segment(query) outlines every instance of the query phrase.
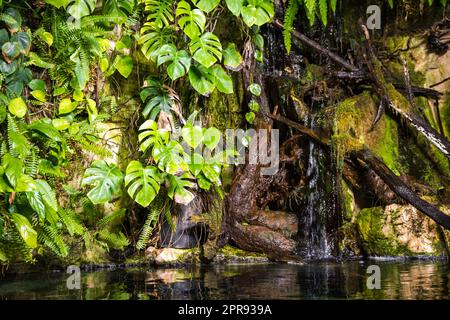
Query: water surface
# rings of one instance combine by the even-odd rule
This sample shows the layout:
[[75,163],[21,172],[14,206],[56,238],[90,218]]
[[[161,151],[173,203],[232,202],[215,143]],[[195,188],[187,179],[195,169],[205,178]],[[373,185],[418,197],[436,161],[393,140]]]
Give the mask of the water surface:
[[[198,267],[190,269],[133,269],[109,271],[81,272],[81,290],[68,290],[66,282],[69,275],[62,272],[54,272],[19,275],[9,275],[0,278],[0,300],[11,299],[183,299],[450,299],[449,263],[445,261],[393,261],[389,262],[375,261],[353,261],[341,263],[318,263],[303,265],[272,264],[262,265],[235,265]],[[367,267],[374,264],[379,265],[381,270],[381,290],[369,290],[366,285],[367,277]]]

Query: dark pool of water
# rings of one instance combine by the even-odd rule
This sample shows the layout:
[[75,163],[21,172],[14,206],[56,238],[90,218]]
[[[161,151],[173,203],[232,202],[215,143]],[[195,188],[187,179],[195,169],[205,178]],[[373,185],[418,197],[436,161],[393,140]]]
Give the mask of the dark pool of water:
[[[236,265],[200,267],[192,269],[134,269],[110,271],[81,272],[81,290],[69,290],[66,283],[69,275],[64,272],[0,276],[0,300],[11,299],[182,299],[450,299],[450,265],[445,261],[390,261],[353,261],[342,263],[322,263],[302,265],[273,264],[261,265]],[[376,264],[381,269],[381,290],[371,290],[367,288],[367,267]]]

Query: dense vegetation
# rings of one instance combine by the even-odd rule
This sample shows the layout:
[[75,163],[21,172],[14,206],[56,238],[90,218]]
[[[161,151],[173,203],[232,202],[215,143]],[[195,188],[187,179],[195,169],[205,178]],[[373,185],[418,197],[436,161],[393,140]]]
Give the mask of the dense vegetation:
[[[242,71],[249,51],[257,62],[264,62],[265,41],[260,28],[272,22],[275,15],[274,1],[268,0],[39,0],[0,1],[0,43],[2,54],[0,61],[0,158],[0,264],[18,261],[32,262],[46,254],[67,258],[75,242],[82,241],[84,249],[123,250],[128,247],[144,250],[154,229],[164,221],[173,227],[171,207],[173,203],[188,204],[201,192],[223,198],[221,175],[227,159],[237,155],[233,149],[214,152],[220,143],[221,131],[215,127],[206,127],[196,122],[200,109],[189,115],[180,95],[188,88],[207,99],[217,92],[230,95],[236,91],[235,74]],[[138,144],[131,146],[127,163],[123,168],[107,160],[112,155],[100,133],[105,123],[114,121],[115,117],[129,108],[127,97],[122,97],[120,87],[128,80],[137,82],[132,98],[139,103],[139,113],[133,118]],[[291,33],[296,19],[307,19],[310,25],[326,25],[340,3],[336,0],[288,0],[285,5],[283,34],[286,53],[291,52],[292,42]],[[239,26],[243,38],[249,39],[255,50],[246,50],[239,39],[234,43],[220,38],[215,32],[216,24],[225,16],[231,16]],[[250,128],[260,113],[261,86],[256,81],[245,88],[251,96],[244,116]],[[125,200],[128,207],[145,208],[145,217],[132,223],[129,211],[118,206],[106,214],[105,206]],[[88,168],[72,166],[82,157],[91,159]],[[73,170],[80,170],[81,177],[76,185],[72,183],[74,176]],[[432,0],[421,0],[421,4],[434,5]],[[439,5],[446,7],[447,0],[440,0]],[[396,4],[389,0],[388,4],[391,8]]]

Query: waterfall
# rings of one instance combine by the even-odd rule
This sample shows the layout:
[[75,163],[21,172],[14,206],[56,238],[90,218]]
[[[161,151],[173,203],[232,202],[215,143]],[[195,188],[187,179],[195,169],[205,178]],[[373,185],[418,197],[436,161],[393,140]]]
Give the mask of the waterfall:
[[[331,172],[323,170],[328,166],[323,165],[330,161],[330,154],[312,141],[310,141],[308,151],[308,159],[306,176],[308,180],[307,187],[307,191],[305,195],[305,206],[300,216],[300,228],[299,255],[307,259],[323,259],[332,258],[335,245],[333,237],[330,231],[333,227],[330,224],[336,214],[335,205],[335,198],[333,190],[336,184],[335,175]],[[315,115],[313,114],[310,121],[310,126],[314,129],[315,121]]]

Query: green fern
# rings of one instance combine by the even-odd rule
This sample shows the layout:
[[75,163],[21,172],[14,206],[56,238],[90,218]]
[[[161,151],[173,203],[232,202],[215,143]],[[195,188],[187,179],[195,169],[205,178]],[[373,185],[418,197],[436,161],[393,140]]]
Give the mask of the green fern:
[[69,249],[66,244],[58,229],[55,227],[48,225],[44,225],[42,228],[42,232],[39,232],[38,236],[38,240],[51,250],[55,254],[60,257],[65,257],[69,254]]
[[291,49],[291,44],[292,38],[291,33],[295,19],[296,16],[299,10],[299,5],[298,0],[289,0],[288,6],[285,13],[284,22],[284,29],[283,31],[284,43],[287,53],[290,53]]
[[109,227],[112,227],[120,223],[123,219],[125,217],[126,209],[119,209],[101,219],[98,223],[97,226],[101,229]]
[[65,210],[61,208],[60,208],[57,213],[61,220],[63,222],[71,236],[76,235],[83,235],[85,231],[85,228],[75,217],[76,214],[71,210]]
[[150,211],[147,217],[138,240],[136,247],[139,250],[145,249],[148,241],[159,219],[161,212],[163,209],[165,204],[162,196],[158,195],[153,201],[150,207]]
[[118,250],[122,250],[129,245],[129,241],[123,233],[121,232],[114,233],[107,229],[103,229],[98,232],[99,239],[100,239],[106,242],[110,248],[116,249]]

